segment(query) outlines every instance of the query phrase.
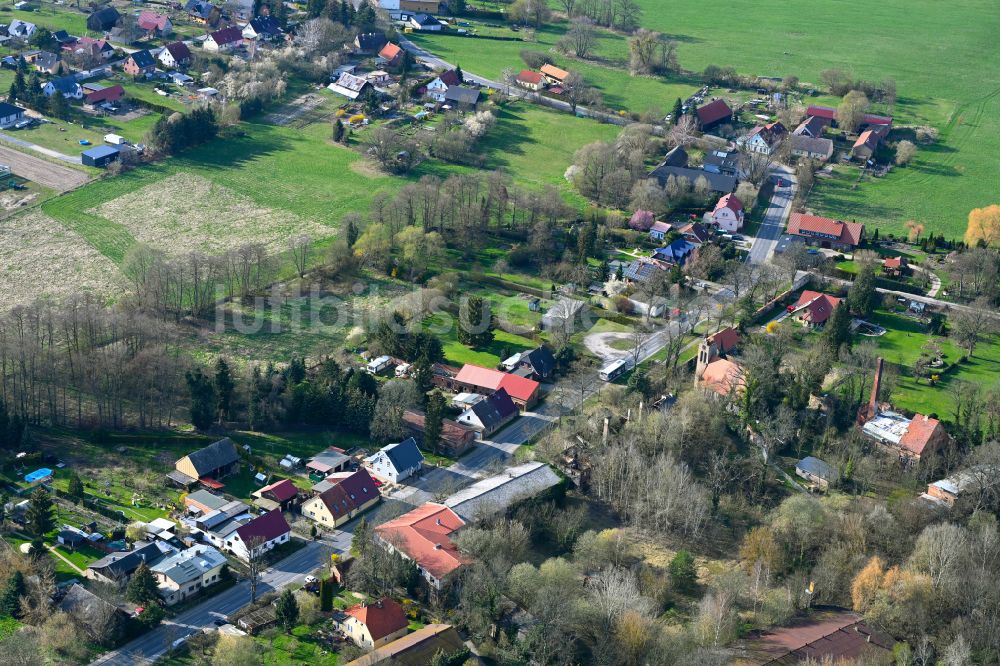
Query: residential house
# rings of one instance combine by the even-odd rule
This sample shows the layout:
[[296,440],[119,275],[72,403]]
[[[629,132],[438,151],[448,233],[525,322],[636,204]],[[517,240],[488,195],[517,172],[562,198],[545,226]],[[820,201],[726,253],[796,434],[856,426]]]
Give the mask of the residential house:
[[467,523],[449,508],[441,504],[428,502],[397,518],[377,526],[374,531],[377,542],[416,564],[420,574],[434,590],[441,590],[458,570],[468,562],[451,539],[452,535]]
[[30,61],[37,71],[48,74],[53,74],[57,75],[63,70],[63,65],[57,54],[46,51],[38,51]]
[[254,499],[254,504],[265,511],[272,511],[276,509],[286,511],[299,503],[300,495],[299,490],[290,479],[281,479],[254,491],[251,495]]
[[893,639],[869,626],[861,616],[852,612],[826,609],[813,612],[805,618],[796,620],[789,627],[768,629],[760,632],[744,643],[732,663],[736,666],[776,666],[780,664],[819,663],[851,663],[864,660],[879,663],[891,660],[894,643]]
[[504,389],[514,403],[523,409],[529,409],[537,402],[540,386],[538,382],[524,377],[478,366],[467,364],[453,376],[441,375],[435,375],[435,383],[456,392],[470,392],[488,395],[500,389]]
[[830,120],[819,116],[808,116],[805,120],[800,123],[793,132],[793,136],[801,136],[813,138],[821,138],[826,128],[830,126]]
[[242,31],[237,27],[232,26],[211,32],[206,38],[203,44],[203,48],[208,51],[215,52],[221,52],[232,51],[241,45],[243,40]]
[[84,98],[85,104],[92,106],[96,106],[104,104],[110,105],[121,100],[125,94],[124,88],[119,84],[105,87],[99,84],[84,84]]
[[76,42],[68,47],[75,53],[83,51],[99,59],[106,60],[114,55],[114,48],[106,39],[95,39],[87,36],[81,38]]
[[136,542],[131,551],[113,552],[89,564],[84,573],[85,578],[102,583],[118,585],[126,583],[143,562],[150,568],[163,558],[176,552],[176,548],[163,541]]
[[536,92],[542,90],[545,86],[545,79],[541,73],[526,69],[520,71],[516,78],[516,82],[519,86],[528,90]]
[[649,235],[652,240],[659,241],[663,241],[666,235],[672,230],[672,226],[668,223],[657,221],[652,226],[649,231]]
[[716,225],[719,229],[732,233],[738,232],[742,229],[744,221],[744,208],[742,203],[735,195],[730,193],[722,196],[718,201],[711,215],[712,223]]
[[78,100],[83,98],[83,90],[75,76],[70,75],[54,79],[42,84],[42,89],[43,93],[46,97],[50,97],[58,92],[66,99],[76,99]]
[[674,264],[683,265],[695,250],[697,246],[684,238],[678,238],[666,246],[653,251],[653,259],[670,264]]
[[391,18],[397,20],[401,20],[406,14],[413,13],[426,13],[431,14],[438,13],[441,8],[441,3],[437,0],[377,0],[378,7],[388,12]]
[[187,511],[191,513],[200,514],[207,514],[220,509],[229,503],[230,501],[205,489],[201,489],[184,495],[184,504]]
[[814,486],[824,491],[828,489],[830,485],[836,482],[838,478],[837,470],[826,462],[812,456],[808,456],[798,462],[795,469],[796,475],[808,481]]
[[408,631],[409,620],[400,605],[389,597],[384,597],[372,603],[363,602],[347,609],[344,613],[346,617],[339,622],[339,627],[351,641],[364,650],[373,650],[405,635]]
[[195,23],[204,24],[213,26],[217,25],[221,17],[221,9],[213,4],[199,0],[188,0],[183,9]]
[[444,102],[444,94],[453,86],[457,86],[462,84],[462,80],[458,76],[458,72],[450,68],[447,72],[441,72],[436,79],[427,84],[427,96],[439,102]]
[[52,32],[52,36],[61,49],[64,49],[73,45],[78,41],[78,37],[71,35],[65,30],[57,30]]
[[571,333],[583,328],[583,322],[582,317],[585,311],[586,304],[582,301],[569,298],[561,298],[545,312],[540,321],[540,327],[545,331],[559,330]]
[[510,397],[505,389],[501,388],[490,395],[472,405],[457,417],[457,423],[473,430],[476,434],[476,438],[487,437],[501,428],[517,416],[518,410],[514,402]]
[[569,72],[563,69],[557,67],[551,64],[546,64],[541,67],[540,72],[548,84],[556,86],[564,85],[569,76]]
[[667,152],[660,166],[683,167],[688,167],[689,156],[682,146],[679,145]]
[[882,140],[882,136],[875,130],[870,129],[862,132],[852,147],[851,154],[852,159],[854,159],[865,162],[872,159]]
[[736,176],[713,172],[701,169],[677,166],[671,166],[664,163],[659,165],[648,174],[647,178],[655,178],[661,186],[666,186],[670,178],[681,179],[686,179],[692,187],[696,185],[700,179],[704,179],[707,190],[723,194],[732,192],[736,189],[737,181]]
[[242,35],[244,39],[253,40],[274,41],[283,38],[283,31],[279,22],[275,17],[268,15],[254,17],[245,25],[242,31]]
[[331,447],[313,457],[306,465],[306,468],[312,472],[322,475],[326,475],[346,470],[351,460],[344,451],[335,447]]
[[238,528],[250,521],[253,517],[250,506],[240,500],[227,501],[219,508],[206,512],[196,511],[194,507],[189,507],[189,512],[194,515],[181,521],[193,533],[202,540],[220,549],[226,549],[226,539]]
[[121,17],[120,13],[110,5],[91,13],[87,19],[86,25],[88,30],[101,33],[109,31],[116,25]]
[[369,32],[367,33],[360,33],[355,39],[354,43],[355,49],[355,53],[362,55],[374,55],[380,52],[383,47],[388,43],[388,39],[384,32]]
[[239,466],[240,458],[235,445],[229,438],[225,438],[211,444],[180,459],[175,462],[175,469],[167,475],[169,479],[184,487],[190,487],[199,482],[208,487],[217,489],[224,486],[217,481],[237,471]]
[[[897,256],[895,257],[886,257],[882,262],[882,270],[887,276],[894,277],[901,277],[909,272],[908,258],[904,256]],[[2,113],[0,113],[0,122],[2,122]]]
[[393,68],[401,65],[404,55],[404,50],[399,46],[388,41],[378,53],[377,62],[386,67]]
[[406,27],[416,30],[425,31],[438,31],[442,30],[442,25],[440,21],[431,15],[422,13],[410,16],[405,22]]
[[832,157],[834,150],[834,145],[832,140],[825,138],[814,138],[804,135],[793,135],[791,138],[791,152],[794,156],[823,162],[827,161]]
[[787,234],[804,238],[808,244],[845,251],[852,251],[860,245],[865,235],[864,225],[860,223],[840,221],[818,216],[794,212],[790,216],[787,230]]
[[444,101],[461,110],[474,111],[477,109],[481,97],[481,93],[478,89],[461,86],[450,86],[444,95]]
[[366,74],[365,78],[375,85],[383,85],[391,83],[391,78],[388,72],[381,70],[376,70]]
[[760,126],[755,127],[746,137],[742,137],[740,142],[744,149],[753,152],[769,155],[773,155],[788,133],[783,124],[779,122],[775,122]]
[[158,594],[167,606],[171,606],[197,594],[201,590],[220,582],[227,563],[225,556],[213,547],[205,545],[197,545],[166,557],[150,568],[158,583]]
[[158,59],[164,67],[172,69],[177,68],[184,68],[191,64],[192,54],[189,47],[182,41],[177,41],[167,45],[159,52]]
[[431,663],[437,653],[454,654],[463,648],[463,641],[453,626],[445,624],[429,624],[370,652],[362,657],[347,663],[346,666],[424,666]]
[[0,128],[9,128],[18,122],[23,119],[25,111],[24,109],[8,102],[0,102]]
[[143,49],[132,53],[127,57],[123,65],[123,71],[127,74],[134,77],[147,77],[153,74],[156,69],[156,61],[149,50]]
[[703,170],[707,172],[739,177],[740,173],[739,165],[740,155],[737,151],[715,150],[710,150],[703,157]]
[[56,539],[57,543],[66,547],[72,551],[81,545],[88,543],[87,535],[82,531],[76,528],[69,526],[64,526],[57,534]]
[[399,483],[420,471],[424,460],[414,438],[410,437],[403,441],[385,446],[376,453],[366,459],[375,475],[392,483]]
[[654,277],[658,271],[662,271],[667,270],[668,266],[664,263],[650,258],[640,257],[630,262],[623,272],[625,280],[631,282],[645,283]]
[[677,230],[681,237],[696,246],[699,246],[710,240],[711,234],[706,226],[699,222],[692,222],[678,227]]
[[272,511],[249,521],[239,527],[226,538],[225,548],[243,562],[248,562],[252,556],[259,556],[288,541],[290,537],[291,530],[281,511]]
[[724,99],[718,99],[696,109],[695,115],[699,128],[704,132],[708,132],[724,124],[731,123],[733,118],[733,112]]
[[328,89],[336,93],[344,96],[352,100],[358,99],[363,94],[373,90],[374,88],[373,84],[365,78],[361,77],[345,72],[340,75],[336,81],[328,85]]
[[161,38],[172,34],[173,30],[173,26],[169,17],[165,15],[150,11],[142,11],[139,15],[137,21],[138,28],[145,32],[147,38]]
[[100,640],[114,643],[123,637],[129,617],[124,610],[94,594],[78,583],[74,583],[55,607],[70,616],[78,627],[83,627],[91,640]]
[[556,367],[556,360],[550,349],[544,345],[529,351],[521,353],[516,364],[512,369],[514,373],[527,377],[536,381],[546,381],[553,378]]
[[24,40],[25,41],[29,40],[38,27],[33,23],[28,22],[18,19],[13,19],[7,27],[7,33],[11,38]]
[[789,307],[790,315],[801,324],[810,328],[819,328],[823,327],[843,299],[826,294],[810,290],[804,290],[795,304]]
[[470,522],[505,512],[511,507],[519,502],[534,497],[561,484],[561,478],[546,464],[539,462],[529,462],[508,468],[498,475],[481,480],[455,493],[444,501],[444,505],[448,507],[464,520]]
[[440,438],[438,442],[424,442],[425,413],[414,410],[406,410],[403,415],[403,421],[416,439],[421,443],[425,449],[451,457],[456,458],[474,446],[475,436],[475,431],[470,428],[465,427],[450,419],[443,419]]
[[704,342],[706,343],[709,357],[725,356],[732,352],[739,346],[740,340],[740,335],[737,329],[731,327],[727,327],[718,331],[713,334],[706,337]]
[[329,486],[302,504],[302,514],[319,525],[329,529],[335,529],[378,503],[382,498],[370,474],[362,468],[352,473],[346,472],[331,475],[326,482]]

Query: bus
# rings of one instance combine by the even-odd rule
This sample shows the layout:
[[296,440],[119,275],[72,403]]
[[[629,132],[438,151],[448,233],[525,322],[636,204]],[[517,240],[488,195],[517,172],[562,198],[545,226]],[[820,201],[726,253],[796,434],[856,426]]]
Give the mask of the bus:
[[632,369],[632,360],[628,357],[614,361],[602,369],[599,374],[600,378],[604,381],[609,382],[613,381],[623,374]]

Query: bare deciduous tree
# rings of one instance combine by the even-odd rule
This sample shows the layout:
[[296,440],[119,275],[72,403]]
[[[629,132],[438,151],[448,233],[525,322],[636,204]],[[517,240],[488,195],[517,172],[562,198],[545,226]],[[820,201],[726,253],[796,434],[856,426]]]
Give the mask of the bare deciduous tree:
[[300,278],[304,277],[305,271],[307,266],[312,244],[311,239],[308,235],[303,234],[289,238],[289,244],[295,266]]

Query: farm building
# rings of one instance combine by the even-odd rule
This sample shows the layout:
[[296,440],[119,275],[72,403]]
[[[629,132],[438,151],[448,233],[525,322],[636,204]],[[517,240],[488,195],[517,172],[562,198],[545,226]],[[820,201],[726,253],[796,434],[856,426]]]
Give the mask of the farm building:
[[697,109],[695,114],[699,126],[702,131],[707,132],[720,126],[731,122],[733,117],[733,112],[724,99],[718,99]]
[[276,509],[284,511],[297,504],[299,499],[299,490],[290,479],[282,479],[254,491],[251,495],[254,499],[254,504],[262,509],[269,511]]
[[813,485],[823,490],[827,490],[831,484],[837,480],[838,476],[835,468],[820,459],[811,456],[807,456],[798,462],[795,469],[798,476],[809,481]]
[[462,648],[462,640],[453,626],[445,624],[430,624],[380,647],[358,659],[350,662],[345,666],[377,666],[382,664],[396,666],[423,666],[431,662],[436,654],[442,652],[451,655]]
[[478,106],[481,96],[480,90],[461,86],[453,86],[448,88],[444,95],[444,101],[462,110],[475,110]]
[[82,152],[81,157],[82,164],[99,168],[104,168],[120,158],[120,150],[112,146],[98,146]]
[[84,89],[85,93],[84,98],[85,103],[89,105],[94,106],[101,104],[112,104],[122,99],[125,93],[124,88],[119,84],[105,87],[98,84],[85,84]]
[[551,64],[546,64],[541,67],[540,72],[547,82],[552,85],[564,85],[569,76],[569,72]]
[[850,251],[860,245],[865,235],[864,224],[852,222],[846,222],[818,216],[794,212],[790,216],[787,231],[788,235],[801,236],[808,244],[845,251]]
[[110,6],[105,7],[92,13],[88,18],[86,23],[87,29],[96,32],[107,32],[116,25],[121,16],[115,8]]
[[673,177],[677,179],[686,179],[694,186],[700,179],[704,179],[709,190],[722,194],[733,192],[736,188],[737,180],[736,176],[683,166],[672,166],[664,162],[659,165],[649,173],[647,177],[657,179],[661,186],[666,186],[669,178]]
[[558,485],[561,481],[560,477],[546,464],[539,462],[530,462],[506,469],[498,475],[481,480],[447,498],[444,503],[465,521],[470,522],[505,511],[518,502],[536,496],[545,491]]
[[827,161],[832,157],[834,150],[834,145],[831,139],[819,137],[814,138],[806,135],[793,135],[791,138],[791,152],[794,156],[821,161]]
[[306,468],[312,472],[323,475],[343,471],[347,468],[351,459],[342,450],[332,447],[316,455],[306,464]]
[[189,487],[199,482],[211,488],[220,488],[224,485],[217,481],[232,473],[238,469],[240,459],[234,443],[227,437],[192,453],[176,461],[174,470],[167,475],[170,480],[184,487]]
[[518,407],[526,409],[532,407],[537,400],[540,387],[539,383],[533,380],[513,374],[467,364],[457,373],[435,374],[434,380],[436,384],[453,391],[477,393],[487,395],[503,388]]
[[340,75],[334,83],[329,84],[328,89],[336,93],[344,96],[352,100],[356,99],[369,90],[373,90],[373,86],[367,79],[344,72]]
[[403,415],[403,420],[412,433],[414,437],[420,441],[426,449],[452,457],[458,457],[474,445],[475,433],[472,429],[467,428],[450,419],[443,419],[440,438],[439,442],[428,443],[423,441],[425,422],[425,413],[414,410],[406,410]]

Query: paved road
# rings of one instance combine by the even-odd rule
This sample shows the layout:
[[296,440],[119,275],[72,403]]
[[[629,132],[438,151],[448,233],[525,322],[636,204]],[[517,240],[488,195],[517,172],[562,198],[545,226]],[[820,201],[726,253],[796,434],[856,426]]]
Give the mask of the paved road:
[[[211,597],[164,623],[152,631],[132,641],[118,650],[108,653],[91,662],[91,666],[128,666],[151,663],[164,654],[177,639],[188,636],[206,627],[213,626],[214,620],[234,612],[249,603],[249,584],[244,581],[217,595]],[[321,543],[309,542],[306,546],[273,566],[264,573],[258,586],[258,594],[280,590],[293,583],[301,582],[305,576],[328,562],[329,548]]]
[[0,132],[0,140],[20,147],[25,148],[68,163],[79,164],[83,163],[79,155],[73,156],[67,155],[56,151],[18,138],[4,132]]
[[772,255],[777,242],[783,231],[786,219],[789,213],[794,196],[796,181],[788,168],[780,165],[772,170],[771,178],[778,179],[783,186],[775,186],[774,194],[770,200],[759,230],[747,258],[748,262],[756,264],[765,263]]

